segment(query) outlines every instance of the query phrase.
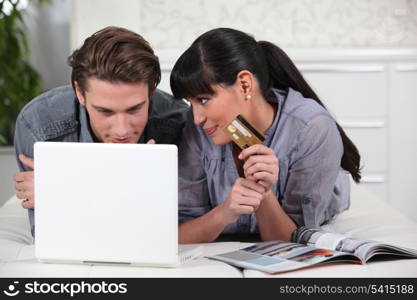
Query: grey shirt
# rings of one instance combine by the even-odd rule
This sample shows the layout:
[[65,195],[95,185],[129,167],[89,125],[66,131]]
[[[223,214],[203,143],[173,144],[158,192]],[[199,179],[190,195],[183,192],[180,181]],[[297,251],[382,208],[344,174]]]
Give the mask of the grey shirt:
[[[33,157],[33,144],[38,141],[77,142],[95,142],[91,132],[88,115],[84,107],[80,105],[71,86],[64,86],[53,89],[39,96],[28,103],[21,111],[16,121],[16,127],[14,141],[15,150],[17,156],[21,153],[29,157]],[[160,90],[156,90],[150,102],[148,118],[148,122],[140,139],[139,142],[145,142],[152,138],[158,143],[165,144],[177,144],[179,143],[186,116],[186,111],[190,109],[183,101],[179,101],[175,99],[170,95]],[[29,218],[33,236],[34,234],[34,211],[29,209]],[[20,171],[28,171],[30,170],[17,159],[18,164]]]
[[[264,145],[273,149],[279,161],[279,177],[277,183],[273,185],[272,189],[285,212],[291,217],[296,224],[315,227],[325,223],[350,206],[350,182],[348,173],[341,168],[341,159],[344,151],[342,141],[334,120],[328,112],[314,100],[306,99],[297,91],[290,89],[286,91],[273,89],[267,101],[277,104],[278,108],[272,126],[266,131]],[[232,153],[231,143],[221,146],[215,145],[200,127],[194,125],[191,111],[188,117],[179,151],[179,222],[183,222],[203,215],[226,199],[232,186],[239,177]],[[240,216],[237,222],[229,225],[224,229],[223,234],[254,234],[258,232],[255,214]]]

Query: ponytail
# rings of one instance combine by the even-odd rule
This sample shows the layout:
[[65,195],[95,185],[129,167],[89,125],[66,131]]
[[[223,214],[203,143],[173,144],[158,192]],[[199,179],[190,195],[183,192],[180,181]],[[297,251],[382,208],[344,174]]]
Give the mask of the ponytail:
[[[324,108],[326,108],[319,98],[303,77],[302,75],[295,65],[283,50],[271,43],[266,41],[259,41],[258,46],[262,49],[269,71],[269,78],[268,87],[286,90],[289,87],[301,93],[306,98],[312,99],[318,103]],[[341,126],[336,121],[336,124],[342,139],[344,150],[341,163],[342,168],[348,171],[356,183],[359,183],[361,178],[360,169],[360,155],[358,150],[351,140],[347,136]]]

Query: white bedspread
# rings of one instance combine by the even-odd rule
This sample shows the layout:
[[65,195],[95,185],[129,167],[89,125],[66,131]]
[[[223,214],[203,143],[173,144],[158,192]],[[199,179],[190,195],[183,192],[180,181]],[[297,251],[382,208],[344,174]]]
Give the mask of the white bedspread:
[[[260,277],[271,276],[264,273],[251,270],[242,271],[227,264],[202,257],[184,264],[176,268],[151,268],[116,266],[56,264],[39,263],[35,258],[33,242],[29,229],[27,213],[20,205],[20,201],[12,196],[0,210],[0,277]],[[387,204],[380,201],[361,187],[356,187],[352,193],[352,205],[350,209],[339,216],[331,223],[322,227],[326,230],[336,232],[362,239],[374,240],[417,249],[417,224],[392,208]],[[329,265],[274,275],[281,277],[417,277],[417,259],[408,260],[375,261],[364,265],[343,264]],[[231,242],[203,244],[204,251],[203,256],[234,250],[247,246],[247,243]]]

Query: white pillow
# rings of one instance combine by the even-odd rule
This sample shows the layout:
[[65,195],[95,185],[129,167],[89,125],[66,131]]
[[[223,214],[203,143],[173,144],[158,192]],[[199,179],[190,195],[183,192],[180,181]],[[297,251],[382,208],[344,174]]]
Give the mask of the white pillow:
[[21,200],[14,196],[13,195],[0,209],[0,246],[2,240],[7,240],[16,242],[24,244],[32,244],[33,240],[32,236],[30,232],[30,228],[27,210],[21,207]]

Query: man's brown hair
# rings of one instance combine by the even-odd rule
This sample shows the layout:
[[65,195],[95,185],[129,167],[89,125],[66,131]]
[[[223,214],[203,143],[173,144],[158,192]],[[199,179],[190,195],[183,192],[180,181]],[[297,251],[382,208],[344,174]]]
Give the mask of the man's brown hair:
[[83,95],[88,88],[87,83],[87,79],[92,77],[113,83],[121,82],[124,83],[136,83],[143,82],[148,83],[149,93],[151,96],[161,79],[161,72],[158,58],[154,53],[148,42],[141,36],[129,30],[118,27],[107,27],[91,35],[79,49],[75,50],[68,59],[68,64],[72,67],[71,80],[74,91],[76,82]]

